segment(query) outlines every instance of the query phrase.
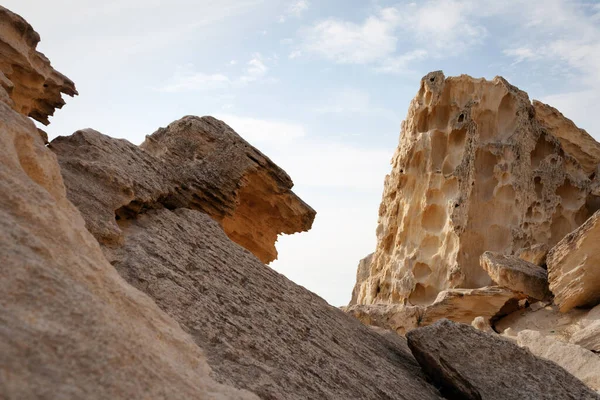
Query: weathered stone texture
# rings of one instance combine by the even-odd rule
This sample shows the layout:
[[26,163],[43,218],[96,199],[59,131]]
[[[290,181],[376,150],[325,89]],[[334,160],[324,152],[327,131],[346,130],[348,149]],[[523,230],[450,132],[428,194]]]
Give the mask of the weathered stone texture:
[[120,244],[123,239],[119,225],[149,209],[186,207],[203,211],[219,222],[230,238],[252,252],[266,264],[277,257],[275,243],[279,233],[289,234],[310,229],[316,213],[290,190],[293,184],[288,175],[265,156],[240,137],[224,123],[211,117],[195,117],[187,116],[147,137],[141,148],[126,141],[113,139],[90,129],[79,131],[70,136],[55,138],[49,146],[58,156],[67,186],[69,198],[83,213],[90,230],[102,244]]
[[495,334],[490,334],[479,331],[468,325],[454,323],[444,319],[430,326],[413,330],[407,334],[408,344],[416,359],[433,382],[440,387],[443,395],[449,399],[477,400],[496,399],[514,400],[563,399],[596,399],[600,397],[576,378],[555,363],[535,357],[532,353]]
[[389,303],[431,304],[441,291],[451,288],[476,288],[490,285],[492,281],[478,261],[483,251],[493,251],[508,255],[539,244],[553,245],[586,220],[596,208],[588,200],[591,179],[578,161],[579,154],[569,154],[559,140],[536,116],[536,111],[526,94],[499,77],[491,81],[464,76],[445,78],[442,72],[432,72],[423,78],[419,92],[412,102],[403,125],[399,145],[393,157],[391,173],[386,177],[377,230],[377,246],[367,279],[358,288],[357,304]]

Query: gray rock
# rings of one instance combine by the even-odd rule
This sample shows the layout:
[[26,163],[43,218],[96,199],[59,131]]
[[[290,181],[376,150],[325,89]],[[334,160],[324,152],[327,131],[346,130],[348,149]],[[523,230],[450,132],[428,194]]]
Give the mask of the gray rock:
[[430,326],[413,330],[407,334],[408,346],[423,369],[433,382],[440,387],[443,395],[450,399],[471,399],[475,400],[498,399],[514,400],[565,399],[598,399],[599,396],[562,368],[552,362],[538,358],[529,351],[519,347],[506,339],[479,331],[470,326],[456,323],[443,319]]

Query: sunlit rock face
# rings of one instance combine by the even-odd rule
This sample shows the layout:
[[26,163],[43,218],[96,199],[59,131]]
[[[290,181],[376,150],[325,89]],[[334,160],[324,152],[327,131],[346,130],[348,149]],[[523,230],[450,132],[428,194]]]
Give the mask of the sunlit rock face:
[[545,124],[540,121],[526,93],[511,85],[500,76],[492,80],[476,79],[465,75],[447,78],[440,71],[430,73],[422,79],[418,94],[412,101],[402,127],[399,145],[392,159],[392,169],[385,182],[377,229],[377,246],[369,268],[369,276],[356,289],[357,304],[398,303],[417,305],[432,304],[440,291],[452,288],[477,288],[492,285],[491,277],[480,265],[479,258],[485,250],[510,255],[539,244],[552,246],[585,221],[596,210],[590,197],[590,181],[588,173],[577,160],[582,154],[575,139],[569,140],[570,152],[566,152],[558,138],[552,134],[565,118],[559,113],[552,113],[553,129],[547,128],[549,116],[544,116]]

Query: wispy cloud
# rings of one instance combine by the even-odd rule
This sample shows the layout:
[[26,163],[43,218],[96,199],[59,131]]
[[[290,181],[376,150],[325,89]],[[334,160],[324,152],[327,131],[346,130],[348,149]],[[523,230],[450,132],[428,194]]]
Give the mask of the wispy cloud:
[[283,23],[290,17],[300,18],[305,11],[309,9],[311,3],[307,0],[295,0],[289,4],[285,12],[278,17],[278,22]]
[[322,96],[323,100],[314,110],[319,114],[350,114],[368,116],[374,116],[381,117],[396,121],[398,117],[394,112],[390,110],[373,103],[369,94],[362,90],[347,87],[341,89],[329,92]]
[[[341,64],[371,64],[380,72],[398,73],[407,68],[409,63],[429,57],[439,57],[459,54],[471,47],[481,43],[487,34],[487,30],[480,24],[469,18],[476,12],[475,4],[470,1],[433,0],[425,2],[404,4],[379,9],[360,23],[333,18],[322,20],[301,31],[302,41],[301,48],[307,52]],[[434,52],[426,52],[425,48],[434,48]],[[401,41],[404,49],[399,49]]]
[[[266,64],[266,60],[260,53],[255,53],[252,57],[246,64],[245,69],[238,75],[232,76],[222,73],[206,73],[195,70],[194,66],[190,64],[178,67],[173,76],[161,87],[158,90],[166,92],[175,92],[194,91],[211,90],[237,87],[241,87],[251,83],[267,80],[267,76],[269,69]],[[238,63],[233,60],[229,62],[229,66],[234,66]]]

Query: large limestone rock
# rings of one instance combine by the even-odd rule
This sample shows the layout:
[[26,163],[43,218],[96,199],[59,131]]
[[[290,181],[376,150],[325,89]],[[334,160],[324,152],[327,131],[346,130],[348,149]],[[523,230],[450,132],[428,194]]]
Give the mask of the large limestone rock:
[[579,128],[569,119],[565,117],[555,108],[534,99],[533,104],[536,114],[536,118],[550,134],[556,137],[560,142],[565,151],[577,159],[584,171],[589,175],[596,171],[597,166],[600,164],[600,144],[590,135],[584,130]]
[[224,123],[211,117],[193,117],[189,116],[177,121],[147,137],[141,148],[123,140],[115,140],[90,129],[79,131],[69,137],[57,137],[49,146],[58,156],[67,186],[69,199],[74,202],[86,218],[88,228],[102,244],[118,244],[123,242],[121,227],[129,219],[150,209],[187,207],[205,212],[218,221],[231,239],[249,250],[266,264],[277,257],[275,243],[279,233],[290,234],[310,229],[316,212],[291,191],[293,184],[289,176],[269,159],[245,141]]
[[[78,132],[71,137],[54,140],[50,146],[58,155],[72,199],[82,210],[86,223],[98,237],[108,258],[127,282],[149,295],[191,335],[198,346],[204,349],[216,380],[224,384],[248,390],[266,399],[328,399],[347,398],[438,399],[437,391],[426,382],[401,337],[382,336],[266,266],[252,254],[228,238],[226,224],[214,216],[227,209],[230,183],[220,181],[239,177],[226,171],[238,170],[241,166],[220,164],[219,155],[211,153],[214,141],[206,140],[208,130],[213,130],[215,139],[221,134],[229,135],[224,124],[211,118],[186,118],[161,131],[141,148],[91,131]],[[258,166],[250,164],[253,171],[252,185],[239,190],[248,194],[249,207],[256,204],[255,215],[246,214],[247,218],[261,219],[263,201],[277,205],[282,225],[288,215],[292,224],[303,219],[288,210],[303,204],[287,190],[276,189],[269,177],[277,172],[269,163]],[[162,203],[144,199],[161,199],[155,193],[162,183],[153,171],[161,168],[167,177],[172,176],[171,167],[189,171],[191,161],[202,152],[208,152],[203,160],[217,159],[216,165],[201,165],[201,156],[193,171],[179,174],[178,189]],[[104,215],[102,223],[118,217],[119,241],[105,240],[97,218],[94,207]],[[142,199],[134,209],[130,202],[112,200],[125,187],[132,187],[133,197]],[[237,160],[243,166],[251,149],[241,146],[241,154],[230,154],[229,163]],[[130,204],[115,215],[116,204]],[[212,182],[209,192],[198,189]],[[97,203],[89,203],[89,199],[99,199]]]
[[441,388],[441,392],[446,398],[479,400],[492,399],[520,400],[529,399],[596,399],[600,397],[588,388],[579,380],[554,363],[536,357],[528,351],[497,335],[481,332],[468,325],[454,323],[448,320],[441,320],[432,325],[411,331],[407,335],[408,345],[419,363],[433,382]]
[[508,255],[541,244],[553,245],[586,220],[595,210],[594,202],[589,201],[590,183],[586,169],[581,166],[576,144],[568,151],[536,115],[536,111],[526,94],[499,77],[491,81],[464,76],[445,78],[442,72],[433,72],[423,78],[419,92],[411,103],[406,119],[403,123],[399,145],[393,157],[391,173],[386,177],[377,230],[377,247],[370,265],[369,277],[359,285],[357,304],[389,303],[431,304],[441,291],[451,288],[476,288],[490,285],[492,280],[478,262],[483,251],[493,251]]
[[535,299],[540,300],[547,298],[551,295],[548,289],[548,284],[547,271],[536,265],[523,260],[515,256],[506,256],[501,254],[490,252],[485,252],[481,257],[481,265],[496,284],[524,294]]
[[[35,125],[27,116],[52,114],[51,107],[61,104],[52,79],[60,75],[51,72],[45,58],[35,58],[34,48],[37,35],[22,19],[1,8],[0,41],[0,70],[11,80],[5,85],[14,89],[10,94],[0,87],[0,277],[0,399],[160,399],[169,398],[258,399],[254,394],[218,384],[211,378],[205,355],[188,334],[147,296],[125,282],[105,258],[96,240],[87,230],[80,214],[67,198],[56,157],[46,146]],[[28,70],[19,57],[27,53],[40,70]],[[19,31],[24,41],[15,49]],[[15,63],[5,57],[15,57]],[[17,114],[16,108],[26,114]]]
[[517,336],[518,345],[529,349],[534,355],[554,362],[579,379],[592,389],[597,391],[600,390],[600,357],[592,352],[577,345],[565,343],[536,331],[530,330],[525,330],[520,332]]
[[402,335],[415,328],[429,325],[440,319],[444,318],[461,323],[470,323],[476,318],[482,318],[488,325],[493,318],[498,318],[508,313],[518,306],[518,301],[524,299],[528,296],[500,287],[485,287],[477,289],[451,289],[440,292],[435,302],[431,305],[415,306],[396,304],[373,304],[365,305],[361,304],[345,307],[344,311],[352,315],[365,324],[393,330]]
[[73,96],[77,94],[74,83],[52,67],[49,60],[41,53],[35,50],[41,36],[23,19],[0,5],[0,85],[3,89],[2,93],[3,101],[19,113],[29,116],[47,125],[49,116],[53,115],[55,109],[62,107],[65,103],[62,98],[61,93]]
[[357,304],[359,294],[362,283],[369,277],[370,267],[371,261],[372,263],[373,253],[371,253],[364,258],[360,260],[357,270],[356,277],[356,283],[353,289],[351,299],[349,305],[350,306]]
[[559,306],[561,311],[565,312],[577,306],[594,306],[600,302],[600,249],[598,245],[600,238],[600,211],[596,213],[577,229],[568,235],[549,251],[547,260],[550,289],[555,296],[554,302]]

